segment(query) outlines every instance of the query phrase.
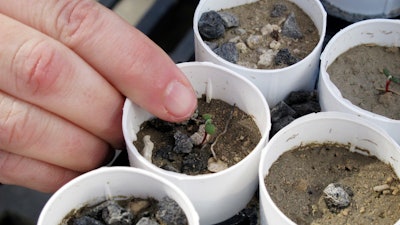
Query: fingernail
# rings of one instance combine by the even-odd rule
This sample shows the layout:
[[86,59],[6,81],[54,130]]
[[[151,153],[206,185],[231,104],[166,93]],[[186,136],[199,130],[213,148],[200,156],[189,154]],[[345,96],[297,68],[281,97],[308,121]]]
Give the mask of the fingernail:
[[180,82],[175,80],[168,84],[165,92],[165,96],[164,106],[168,112],[172,115],[177,118],[177,120],[188,118],[193,112],[195,108],[197,103],[197,99],[192,88],[184,85]]

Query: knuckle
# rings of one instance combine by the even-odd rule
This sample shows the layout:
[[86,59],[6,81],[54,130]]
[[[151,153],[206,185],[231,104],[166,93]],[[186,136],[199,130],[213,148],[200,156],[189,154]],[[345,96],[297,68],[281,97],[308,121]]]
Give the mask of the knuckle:
[[14,155],[8,152],[1,150],[0,151],[0,181],[7,184],[12,184],[15,176],[15,173],[18,172],[18,167],[22,166],[23,165],[22,160],[23,157],[16,155]]
[[7,149],[22,149],[29,142],[31,138],[28,131],[29,129],[27,125],[29,120],[29,111],[25,111],[19,107],[15,99],[13,99],[0,95],[0,148]]
[[61,58],[57,56],[57,51],[51,43],[50,41],[44,40],[39,40],[31,39],[22,44],[17,51],[12,62],[12,70],[15,77],[15,83],[16,91],[29,94],[30,95],[34,95],[51,93],[52,87],[58,78],[62,68]]
[[65,43],[69,46],[73,46],[78,42],[86,40],[86,35],[90,35],[88,34],[90,30],[94,30],[94,26],[98,20],[100,14],[97,6],[96,1],[88,0],[69,0],[65,1],[59,1],[59,4],[61,4],[56,20],[56,30],[58,30],[59,39]]

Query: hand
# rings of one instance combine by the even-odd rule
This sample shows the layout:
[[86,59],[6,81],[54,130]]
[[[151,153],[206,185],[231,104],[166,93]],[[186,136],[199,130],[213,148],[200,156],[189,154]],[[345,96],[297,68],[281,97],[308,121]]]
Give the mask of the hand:
[[0,164],[0,183],[19,185],[45,192],[53,192],[68,181],[82,173],[100,166],[113,156],[113,149],[124,147],[121,125],[122,107],[126,96],[156,116],[174,122],[184,120],[192,114],[196,106],[196,97],[190,84],[186,78],[165,53],[144,35],[109,10],[92,0],[14,0],[12,1],[0,1]]

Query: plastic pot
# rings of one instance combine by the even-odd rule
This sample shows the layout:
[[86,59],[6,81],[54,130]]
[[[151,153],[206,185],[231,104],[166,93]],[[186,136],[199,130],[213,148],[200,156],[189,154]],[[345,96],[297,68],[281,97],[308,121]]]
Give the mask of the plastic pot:
[[391,165],[397,175],[400,176],[400,147],[385,131],[373,124],[357,116],[345,113],[337,112],[321,112],[307,115],[296,120],[279,131],[269,142],[262,152],[259,170],[260,212],[260,218],[261,224],[295,225],[295,223],[286,216],[277,206],[273,201],[263,181],[267,175],[272,164],[284,153],[298,146],[310,143],[323,143],[328,142],[342,144],[350,144],[350,150],[354,146],[354,151],[365,155],[366,153],[357,149],[364,149],[368,150],[368,155],[375,156],[383,162]]
[[206,62],[191,62],[177,64],[190,81],[194,88],[198,97],[200,97],[205,94],[213,99],[219,99],[232,105],[234,104],[242,110],[252,116],[260,131],[261,135],[261,140],[249,155],[235,165],[217,173],[201,175],[189,175],[168,171],[155,166],[143,157],[133,144],[136,139],[136,134],[139,130],[142,123],[154,116],[127,99],[124,106],[123,121],[123,127],[124,137],[127,145],[129,160],[132,166],[141,168],[159,175],[167,179],[182,189],[193,203],[200,217],[200,224],[214,224],[225,220],[231,217],[244,208],[251,199],[255,192],[258,185],[257,172],[260,154],[268,139],[269,133],[271,127],[269,107],[261,92],[250,82],[236,73],[221,66]]
[[72,211],[87,205],[95,204],[110,198],[127,197],[140,197],[145,198],[152,197],[159,200],[166,196],[168,196],[177,202],[185,213],[189,224],[199,225],[199,217],[193,205],[186,195],[177,187],[169,181],[153,173],[135,168],[129,167],[103,167],[84,174],[74,179],[62,187],[48,200],[41,213],[38,220],[38,225],[58,224]]
[[329,41],[321,55],[321,59],[320,72],[318,84],[319,99],[322,111],[336,111],[350,113],[364,118],[386,130],[399,144],[400,142],[400,120],[396,120],[367,111],[351,103],[350,101],[343,97],[340,91],[330,79],[327,69],[335,60],[339,56],[351,48],[363,44],[374,44],[382,46],[399,46],[400,25],[400,21],[388,19],[371,19],[352,24],[340,31]]
[[202,0],[198,5],[195,12],[193,22],[193,26],[195,42],[195,55],[196,61],[209,61],[225,67],[236,72],[254,83],[261,91],[267,100],[270,107],[272,107],[285,98],[291,91],[306,90],[313,90],[315,87],[316,79],[318,75],[319,59],[326,31],[327,17],[325,10],[319,0],[290,0],[298,6],[311,18],[318,30],[320,37],[319,42],[310,54],[299,62],[287,67],[279,69],[252,69],[229,62],[220,57],[212,51],[202,39],[198,29],[198,22],[202,14],[211,10],[217,11],[223,9],[229,8],[257,1],[258,0]]

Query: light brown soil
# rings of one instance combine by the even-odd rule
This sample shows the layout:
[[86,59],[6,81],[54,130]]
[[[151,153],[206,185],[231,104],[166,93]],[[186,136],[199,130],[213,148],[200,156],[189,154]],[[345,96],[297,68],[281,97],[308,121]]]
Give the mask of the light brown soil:
[[[304,146],[286,152],[274,163],[265,179],[265,184],[272,198],[279,208],[292,220],[300,225],[310,224],[315,225],[337,224],[342,225],[363,225],[367,224],[386,225],[394,224],[400,217],[400,197],[399,193],[400,184],[399,180],[391,167],[375,158],[348,151],[349,146],[327,143],[323,145],[317,144]],[[350,188],[353,194],[350,206],[335,213],[328,209],[324,199],[323,190],[331,183],[339,183]],[[389,184],[389,188],[383,191],[374,191],[374,187]]]
[[[294,12],[297,23],[304,36],[302,39],[295,39],[289,38],[279,33],[277,41],[281,45],[275,51],[286,48],[295,56],[301,59],[305,58],[314,49],[318,42],[320,37],[316,26],[305,12],[292,2],[285,0],[261,0],[253,3],[242,5],[228,9],[220,10],[223,12],[228,12],[237,16],[240,21],[240,26],[237,28],[232,28],[225,33],[224,37],[217,40],[218,43],[224,43],[230,41],[246,43],[246,41],[250,35],[262,35],[262,28],[269,24],[281,27],[288,16],[292,12]],[[264,35],[264,41],[254,48],[249,48],[244,52],[239,52],[239,59],[237,64],[250,68],[269,69],[273,69],[286,67],[288,65],[272,65],[266,68],[259,68],[257,64],[260,55],[271,48],[270,44],[276,39],[270,35]],[[271,17],[270,14],[274,5],[279,3],[287,5],[288,10],[280,17]],[[243,33],[237,32],[238,28],[247,31]]]
[[331,80],[338,88],[341,92],[343,96],[354,104],[365,110],[394,119],[400,120],[400,84],[392,82],[389,87],[392,92],[385,92],[386,77],[383,72],[383,69],[386,68],[390,71],[392,75],[400,78],[400,52],[398,47],[386,47],[374,45],[359,45],[349,50],[341,55],[329,66],[327,70]]

